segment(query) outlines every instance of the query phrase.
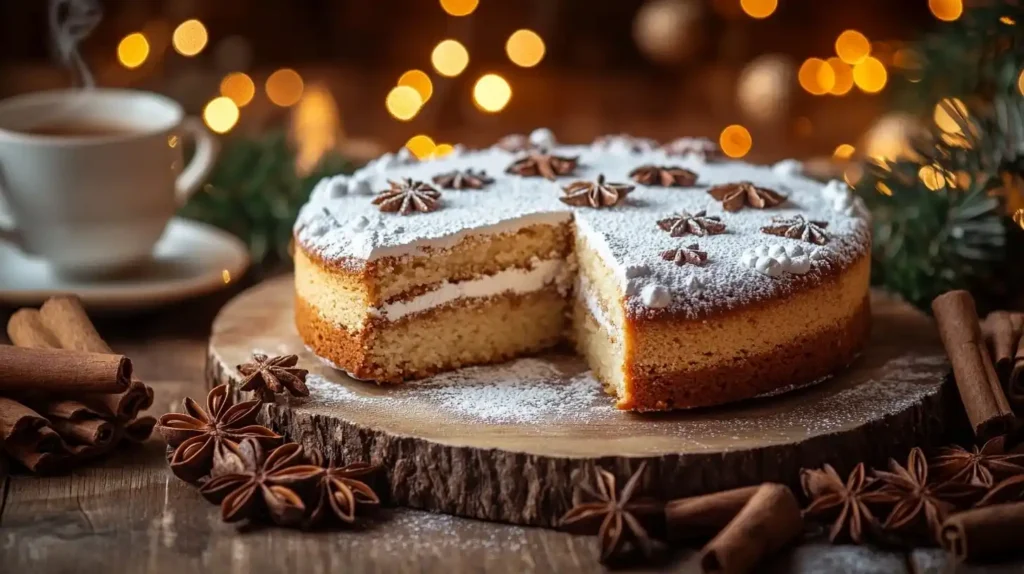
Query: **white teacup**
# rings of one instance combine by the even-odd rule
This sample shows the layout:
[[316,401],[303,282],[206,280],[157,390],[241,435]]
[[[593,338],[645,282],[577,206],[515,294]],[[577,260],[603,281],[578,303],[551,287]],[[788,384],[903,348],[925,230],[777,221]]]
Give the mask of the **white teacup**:
[[[150,92],[110,89],[37,92],[0,101],[0,239],[9,240],[25,252],[48,261],[56,272],[68,275],[98,275],[127,269],[146,261],[175,211],[202,183],[213,166],[219,143],[196,118],[186,118],[183,109],[170,99]],[[195,138],[195,153],[188,167],[183,167],[183,137]]]

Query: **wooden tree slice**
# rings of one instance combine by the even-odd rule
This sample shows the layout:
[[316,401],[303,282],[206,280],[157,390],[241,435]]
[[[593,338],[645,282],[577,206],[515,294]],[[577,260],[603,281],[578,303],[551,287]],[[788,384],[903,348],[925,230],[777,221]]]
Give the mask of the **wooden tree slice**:
[[469,368],[416,383],[383,387],[353,379],[321,362],[307,350],[293,328],[291,277],[285,277],[262,284],[238,296],[221,311],[212,328],[208,368],[211,385],[240,380],[234,366],[247,361],[253,351],[300,355],[300,365],[309,369],[309,399],[281,398],[266,413],[275,429],[294,440],[347,461],[370,461],[382,466],[393,503],[481,519],[535,525],[553,525],[570,504],[574,471],[592,472],[596,463],[624,480],[642,461],[648,462],[647,491],[662,497],[680,497],[766,481],[781,481],[796,486],[799,469],[829,463],[846,470],[859,461],[882,463],[889,456],[902,456],[911,446],[932,444],[943,432],[943,387],[949,367],[931,321],[910,306],[876,294],[873,300],[874,332],[862,356],[847,371],[815,386],[719,408],[645,416],[616,410],[578,357],[562,353],[522,359],[498,366]]

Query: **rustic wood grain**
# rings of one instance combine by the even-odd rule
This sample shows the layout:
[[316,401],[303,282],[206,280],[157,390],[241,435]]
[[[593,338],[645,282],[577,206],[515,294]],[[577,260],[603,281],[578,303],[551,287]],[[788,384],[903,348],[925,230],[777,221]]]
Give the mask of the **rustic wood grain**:
[[[667,499],[768,481],[796,484],[800,467],[816,467],[828,461],[843,470],[859,459],[878,463],[903,453],[913,444],[930,444],[942,431],[943,379],[948,367],[929,319],[906,304],[878,296],[874,302],[875,332],[861,359],[833,380],[783,396],[700,411],[641,416],[614,410],[606,396],[580,416],[552,415],[521,424],[505,424],[446,406],[432,393],[418,393],[415,384],[381,387],[353,379],[321,363],[305,347],[293,328],[292,306],[293,290],[290,277],[281,277],[241,294],[224,308],[213,323],[208,364],[210,383],[239,382],[236,365],[246,362],[253,351],[299,355],[302,366],[346,391],[344,398],[280,399],[267,413],[273,426],[291,439],[346,460],[370,460],[386,469],[391,499],[401,505],[481,519],[532,525],[553,525],[568,508],[573,486],[572,474],[596,464],[616,473],[623,482],[642,459],[648,463],[651,490]],[[580,361],[568,366],[564,357],[548,357],[565,379],[537,382],[541,385],[561,384],[585,368]]]

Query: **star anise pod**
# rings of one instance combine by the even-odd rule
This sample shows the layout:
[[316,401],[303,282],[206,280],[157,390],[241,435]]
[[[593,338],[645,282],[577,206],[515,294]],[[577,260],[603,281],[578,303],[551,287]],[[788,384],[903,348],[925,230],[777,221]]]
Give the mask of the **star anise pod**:
[[372,201],[373,205],[378,205],[381,212],[398,213],[402,215],[408,215],[415,212],[431,212],[437,210],[440,204],[440,192],[424,182],[413,180],[409,178],[404,178],[398,181],[389,181],[390,188],[379,193]]
[[805,516],[832,520],[833,524],[830,530],[829,539],[833,543],[847,539],[857,544],[863,543],[865,531],[877,528],[878,522],[871,509],[871,505],[876,505],[887,502],[891,498],[877,492],[877,482],[866,475],[865,467],[863,463],[856,466],[844,483],[832,466],[826,464],[819,470],[801,469],[801,482],[804,492],[812,502],[804,511]]
[[706,161],[716,161],[720,160],[724,157],[721,148],[714,141],[704,138],[698,138],[682,137],[667,143],[662,146],[662,150],[668,155],[673,156],[691,156],[698,157]]
[[894,506],[882,525],[883,529],[894,533],[908,535],[913,538],[937,542],[943,521],[948,514],[957,509],[969,507],[981,493],[981,489],[972,485],[947,481],[939,483],[929,482],[927,460],[922,450],[916,447],[910,451],[906,468],[890,458],[888,472],[875,470],[875,475],[881,486],[878,493]]
[[664,251],[661,255],[664,260],[673,262],[680,267],[689,264],[700,266],[707,260],[707,253],[699,249],[699,244],[692,244],[685,247]]
[[286,444],[267,453],[256,439],[247,438],[237,446],[220,452],[214,477],[204,483],[199,492],[210,501],[221,505],[221,517],[226,522],[233,522],[244,519],[256,520],[268,515],[274,523],[284,526],[294,526],[302,524],[307,510],[302,495],[308,495],[324,472],[322,468],[314,465],[304,464],[300,445],[293,443]]
[[976,505],[978,507],[1024,501],[1024,475],[1016,475],[1009,478],[1004,479],[993,486]]
[[738,182],[715,186],[709,189],[708,193],[717,200],[722,202],[723,209],[730,212],[736,212],[748,206],[758,209],[763,209],[779,205],[787,198],[773,190],[756,186],[750,182]]
[[542,177],[554,181],[557,177],[572,174],[577,167],[578,157],[558,156],[542,150],[531,150],[523,157],[515,161],[506,168],[506,173],[518,175],[525,177]]
[[660,166],[648,164],[636,168],[630,172],[629,176],[639,184],[651,186],[674,187],[689,187],[695,185],[699,175],[692,171],[678,166]]
[[658,227],[667,232],[673,237],[679,237],[689,234],[700,236],[719,234],[724,232],[726,227],[718,216],[707,216],[706,211],[702,210],[694,214],[684,211],[672,217],[657,221]]
[[1006,453],[1005,448],[1005,437],[995,437],[984,444],[980,449],[976,445],[969,451],[957,445],[941,448],[931,462],[930,470],[943,479],[971,484],[987,488],[993,487],[997,478],[1004,478],[1024,474],[1024,453]]
[[297,355],[276,356],[271,358],[264,354],[254,353],[252,362],[235,367],[244,377],[240,385],[240,390],[254,392],[259,399],[269,402],[273,401],[273,394],[281,394],[288,390],[293,396],[309,396],[309,391],[305,384],[307,370],[295,367],[298,361]]
[[563,188],[564,197],[558,198],[564,203],[575,206],[587,206],[598,208],[614,206],[624,199],[635,187],[626,184],[606,182],[603,175],[599,175],[596,181],[576,181]]
[[799,214],[792,217],[776,217],[771,220],[771,225],[765,226],[760,229],[764,233],[788,238],[797,239],[819,245],[823,245],[829,242],[829,235],[825,229],[829,222],[807,220],[804,216]]
[[185,413],[169,413],[160,417],[157,429],[173,450],[168,457],[170,468],[177,477],[194,485],[212,471],[214,453],[228,445],[236,448],[241,441],[250,438],[257,440],[267,448],[279,445],[284,438],[271,430],[255,423],[262,401],[253,400],[235,404],[231,398],[229,385],[225,384],[212,389],[207,396],[205,410],[189,396],[183,402]]
[[443,188],[450,189],[480,189],[494,182],[494,179],[488,176],[485,171],[476,171],[472,169],[468,169],[464,171],[456,170],[435,176],[431,179],[435,184]]
[[343,522],[351,524],[355,521],[355,515],[358,507],[379,505],[380,499],[370,486],[358,479],[376,472],[379,467],[365,463],[355,463],[339,467],[335,466],[333,459],[326,465],[323,464],[323,456],[315,451],[311,457],[311,463],[324,468],[324,472],[321,476],[318,485],[319,492],[316,505],[311,512],[308,520],[309,524],[315,524],[327,519],[332,515]]
[[616,487],[616,480],[613,474],[597,467],[594,487],[584,484],[578,485],[573,494],[573,508],[561,517],[559,524],[563,529],[581,533],[598,534],[602,548],[601,561],[605,562],[623,555],[634,549],[638,550],[648,559],[654,554],[655,546],[643,524],[663,516],[664,505],[652,499],[636,497],[647,463],[642,463],[620,492]]

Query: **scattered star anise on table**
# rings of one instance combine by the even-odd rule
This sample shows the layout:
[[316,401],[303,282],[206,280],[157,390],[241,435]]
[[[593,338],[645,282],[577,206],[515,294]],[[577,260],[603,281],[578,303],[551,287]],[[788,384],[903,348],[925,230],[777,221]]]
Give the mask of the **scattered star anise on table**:
[[597,466],[594,488],[584,483],[578,485],[573,494],[573,506],[559,521],[560,527],[569,531],[598,535],[602,548],[601,561],[605,562],[620,557],[634,550],[639,550],[648,559],[654,554],[655,544],[648,533],[645,523],[663,517],[664,505],[652,499],[636,497],[647,463],[642,463],[620,492],[616,487],[616,480],[613,474]]
[[786,197],[771,189],[756,186],[750,182],[737,182],[712,187],[707,191],[713,198],[721,202],[724,210],[731,212],[736,212],[747,206],[758,209],[764,209],[776,206],[785,201]]
[[543,177],[549,180],[554,180],[558,177],[572,174],[577,168],[578,157],[558,156],[544,150],[530,150],[525,156],[515,161],[506,168],[506,172],[524,177]]
[[339,467],[335,465],[333,459],[327,464],[323,464],[323,456],[316,451],[310,458],[313,465],[324,467],[324,472],[320,477],[318,485],[319,492],[316,505],[309,516],[308,521],[311,525],[326,520],[332,515],[343,522],[351,524],[355,521],[357,507],[373,507],[379,505],[380,499],[371,487],[359,479],[377,471],[379,467],[366,463],[354,463]]
[[689,264],[700,266],[707,260],[707,252],[699,250],[699,244],[692,244],[685,247],[667,250],[660,254],[664,260],[673,262],[680,267]]
[[256,439],[246,438],[237,447],[232,447],[219,452],[212,477],[201,486],[200,493],[210,501],[221,505],[221,517],[226,522],[233,522],[245,519],[259,519],[266,515],[276,524],[284,526],[295,526],[302,523],[306,514],[306,507],[302,495],[308,495],[324,472],[321,467],[304,463],[301,448],[297,443],[285,444],[267,453]]
[[829,242],[829,235],[825,229],[829,222],[808,220],[802,214],[791,217],[776,217],[771,220],[771,224],[761,228],[762,233],[788,238],[797,239],[819,245],[823,245]]
[[626,184],[605,182],[604,175],[599,175],[596,181],[576,181],[563,188],[564,197],[558,198],[564,203],[574,206],[588,206],[594,208],[610,207],[620,203],[635,187]]
[[373,205],[378,205],[381,212],[392,213],[397,213],[404,216],[417,212],[431,212],[439,209],[441,193],[428,184],[420,181],[415,181],[409,178],[404,178],[398,181],[389,181],[390,188],[380,192],[372,201]]
[[307,370],[295,367],[298,361],[297,355],[290,355],[270,357],[259,353],[253,353],[253,361],[236,367],[244,378],[240,384],[240,390],[253,392],[257,397],[266,402],[272,402],[274,394],[281,394],[287,391],[294,396],[309,396],[309,391],[305,384],[305,379],[308,374]]
[[658,227],[667,232],[673,237],[679,237],[689,234],[700,236],[719,234],[724,232],[726,227],[718,216],[707,216],[706,211],[702,210],[694,214],[684,211],[672,217],[663,219],[657,222]]
[[629,177],[639,184],[651,186],[674,187],[689,187],[695,185],[698,178],[696,172],[677,166],[660,166],[648,164],[636,168],[629,173]]
[[252,400],[236,404],[231,400],[229,385],[225,384],[214,388],[208,393],[205,410],[189,396],[184,399],[184,413],[169,413],[160,417],[157,429],[173,450],[168,458],[171,471],[180,479],[195,485],[212,471],[214,452],[230,447],[237,448],[240,442],[248,438],[259,441],[263,446],[269,448],[280,444],[284,438],[271,430],[255,423],[262,401]]
[[993,488],[997,478],[1004,478],[1024,474],[1024,453],[1007,453],[1005,449],[1005,437],[1000,436],[989,440],[980,449],[975,445],[970,451],[956,445],[939,449],[931,461],[930,470],[945,480],[967,483],[986,488]]
[[972,485],[947,481],[935,483],[929,481],[928,462],[922,450],[916,447],[911,450],[906,467],[890,459],[888,472],[875,470],[875,476],[880,484],[879,495],[887,497],[886,502],[893,504],[892,509],[882,525],[883,530],[915,540],[925,540],[931,543],[937,542],[943,521],[947,515],[959,508],[969,507],[981,495],[982,489]]
[[443,188],[460,190],[465,189],[480,189],[494,182],[494,179],[488,176],[486,171],[478,171],[471,169],[464,170],[466,171],[455,170],[434,176],[432,180],[435,184]]
[[667,143],[662,146],[662,150],[667,154],[671,156],[692,156],[697,157],[706,161],[717,161],[723,159],[724,155],[718,144],[711,140],[704,138],[698,138],[682,137]]
[[801,469],[801,482],[804,492],[811,502],[804,512],[806,516],[834,521],[829,533],[829,540],[834,543],[838,541],[849,540],[857,544],[863,543],[865,532],[878,528],[878,521],[871,509],[871,505],[879,505],[892,501],[891,496],[880,493],[877,488],[878,484],[875,480],[867,476],[864,463],[859,463],[844,482],[832,466],[826,464],[819,470]]

